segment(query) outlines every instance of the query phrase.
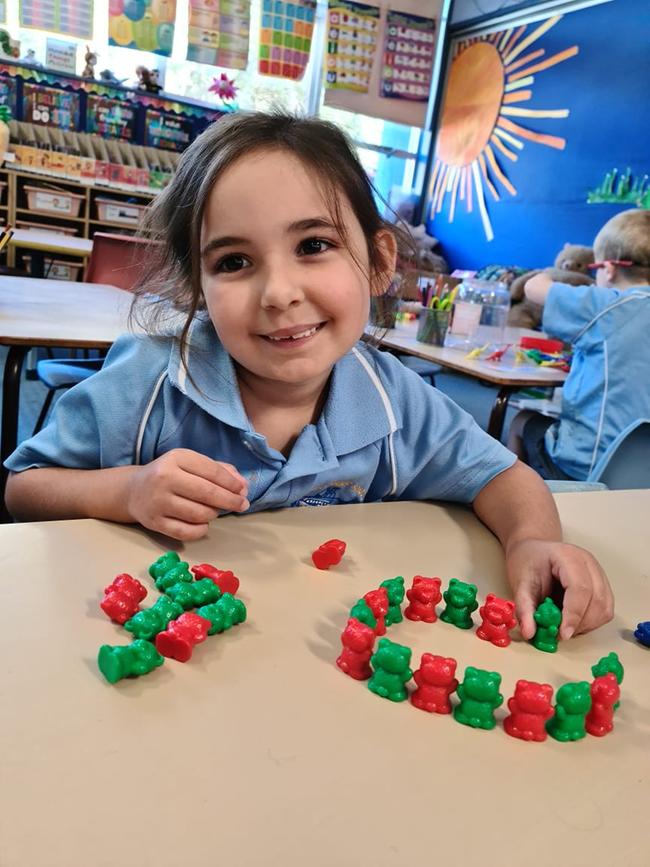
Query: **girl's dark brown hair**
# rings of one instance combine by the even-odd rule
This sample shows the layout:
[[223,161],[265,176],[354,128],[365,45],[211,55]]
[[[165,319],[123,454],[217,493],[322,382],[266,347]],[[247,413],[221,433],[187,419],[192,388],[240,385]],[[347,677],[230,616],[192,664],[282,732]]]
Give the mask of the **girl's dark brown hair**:
[[[371,287],[384,292],[391,277],[376,241],[377,232],[387,227],[396,236],[402,262],[413,258],[408,235],[382,218],[376,204],[373,188],[347,136],[334,124],[319,119],[299,117],[284,113],[237,112],[216,121],[197,138],[183,154],[174,177],[146,212],[141,231],[152,243],[147,255],[147,270],[135,291],[134,315],[139,319],[141,310],[147,310],[145,325],[150,332],[156,333],[160,322],[171,307],[186,314],[185,324],[180,337],[181,357],[186,360],[188,333],[194,316],[204,305],[201,283],[200,241],[203,216],[207,201],[214,185],[226,169],[243,156],[260,151],[281,150],[294,156],[313,172],[337,230],[343,241],[347,240],[340,202],[341,193],[345,195],[366,237]],[[159,303],[151,305],[151,294],[158,296]]]

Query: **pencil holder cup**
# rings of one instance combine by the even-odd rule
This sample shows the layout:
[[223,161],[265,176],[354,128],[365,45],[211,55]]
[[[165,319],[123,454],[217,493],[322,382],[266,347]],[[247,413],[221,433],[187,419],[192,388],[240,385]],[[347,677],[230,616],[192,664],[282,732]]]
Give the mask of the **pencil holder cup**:
[[397,297],[386,295],[374,296],[370,298],[370,323],[381,328],[390,329],[395,327],[396,321],[396,316],[399,306],[399,300]]
[[451,309],[444,309],[444,310],[428,308],[423,308],[419,315],[418,326],[416,336],[417,341],[438,346],[443,346],[449,325],[451,312]]

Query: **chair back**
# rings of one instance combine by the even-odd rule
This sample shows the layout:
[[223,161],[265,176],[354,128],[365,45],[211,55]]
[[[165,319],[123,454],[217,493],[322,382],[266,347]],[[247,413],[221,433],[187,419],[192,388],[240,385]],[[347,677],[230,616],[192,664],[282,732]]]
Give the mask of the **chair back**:
[[650,488],[650,421],[640,420],[621,433],[598,463],[588,480],[601,482],[611,489],[629,489]]
[[96,232],[93,237],[93,245],[84,278],[86,282],[108,284],[129,291],[133,289],[144,272],[146,253],[148,242],[144,239],[131,236]]

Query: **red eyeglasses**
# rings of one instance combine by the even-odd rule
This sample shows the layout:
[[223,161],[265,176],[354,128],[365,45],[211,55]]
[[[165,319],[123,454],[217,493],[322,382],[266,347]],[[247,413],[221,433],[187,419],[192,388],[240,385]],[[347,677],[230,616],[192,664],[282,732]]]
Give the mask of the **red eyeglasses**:
[[623,267],[630,267],[634,264],[632,260],[626,260],[610,259],[592,263],[586,266],[588,270],[597,270],[603,267],[608,264]]

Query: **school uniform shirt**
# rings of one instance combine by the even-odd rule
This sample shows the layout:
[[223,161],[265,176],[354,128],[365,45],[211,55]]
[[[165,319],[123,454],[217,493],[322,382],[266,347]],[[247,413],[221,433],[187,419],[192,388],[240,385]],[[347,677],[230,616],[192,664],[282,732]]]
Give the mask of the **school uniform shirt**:
[[585,480],[617,436],[641,420],[650,420],[650,341],[650,287],[645,286],[622,290],[591,285],[575,287],[554,283],[548,292],[543,315],[543,331],[572,344],[574,353],[570,372],[562,389],[561,419],[545,433],[545,446],[553,461],[568,475],[575,479]]
[[210,321],[196,320],[192,326],[188,356],[189,377],[181,361],[179,343],[174,339],[126,335],[116,340],[101,370],[63,395],[55,406],[51,422],[34,437],[22,443],[4,464],[10,470],[20,472],[32,467],[105,468],[149,462],[174,448],[192,449],[215,460],[232,463],[248,481],[251,512],[280,507],[399,500],[440,499],[470,503],[491,479],[514,464],[515,456],[477,426],[472,417],[391,356],[359,343],[334,365],[328,396],[318,422],[304,426],[287,458],[267,443],[266,438],[253,429],[243,406],[232,360],[220,343]]

